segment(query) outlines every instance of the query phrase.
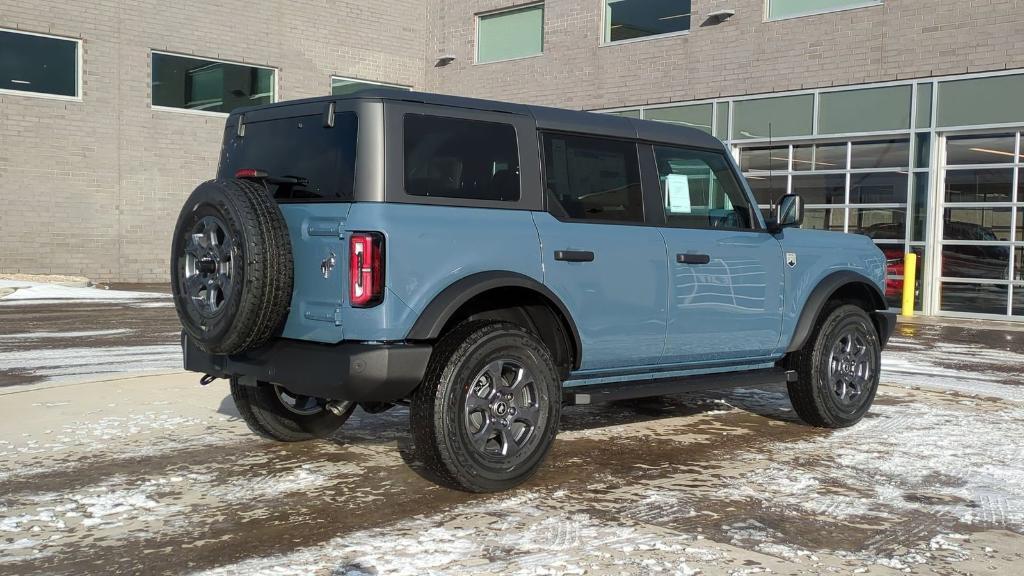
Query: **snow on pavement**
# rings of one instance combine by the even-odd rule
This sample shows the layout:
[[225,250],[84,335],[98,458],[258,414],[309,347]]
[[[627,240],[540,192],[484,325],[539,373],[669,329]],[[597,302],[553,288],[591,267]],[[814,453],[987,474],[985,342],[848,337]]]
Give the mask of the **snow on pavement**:
[[170,295],[165,293],[118,290],[110,290],[93,287],[67,286],[56,284],[7,280],[0,280],[0,288],[15,289],[11,294],[0,297],[0,305],[53,303],[59,302],[64,304],[101,301],[108,302],[117,302],[143,300],[170,300]]

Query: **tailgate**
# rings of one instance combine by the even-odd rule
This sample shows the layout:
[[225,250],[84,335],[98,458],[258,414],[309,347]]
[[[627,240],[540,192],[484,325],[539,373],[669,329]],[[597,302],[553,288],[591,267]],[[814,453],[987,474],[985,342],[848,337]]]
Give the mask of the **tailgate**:
[[294,266],[294,285],[290,311],[282,337],[328,343],[334,343],[343,340],[342,311],[348,272],[344,233],[344,225],[351,207],[351,203],[281,203],[280,208],[288,225],[292,246]]

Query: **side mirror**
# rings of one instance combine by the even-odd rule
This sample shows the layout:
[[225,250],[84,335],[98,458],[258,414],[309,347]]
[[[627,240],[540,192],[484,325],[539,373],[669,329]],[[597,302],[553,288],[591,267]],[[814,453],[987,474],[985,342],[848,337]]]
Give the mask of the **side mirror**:
[[781,197],[778,202],[775,209],[775,216],[769,223],[769,231],[776,232],[788,227],[799,227],[802,223],[804,214],[804,210],[802,200],[800,196],[796,194],[788,194]]

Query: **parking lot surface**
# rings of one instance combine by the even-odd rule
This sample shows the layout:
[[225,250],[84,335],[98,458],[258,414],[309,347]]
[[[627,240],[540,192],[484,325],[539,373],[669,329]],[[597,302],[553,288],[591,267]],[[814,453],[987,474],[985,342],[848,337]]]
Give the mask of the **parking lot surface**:
[[144,573],[271,574],[851,574],[1018,574],[1024,557],[1024,331],[1009,327],[902,324],[883,358],[884,373],[876,405],[861,424],[839,432],[810,428],[797,422],[783,388],[696,393],[610,405],[567,408],[551,455],[536,477],[520,488],[503,494],[472,495],[439,488],[424,478],[411,455],[406,408],[370,416],[359,411],[331,440],[279,445],[252,436],[237,415],[223,380],[200,388],[197,375],[181,373],[174,311],[161,287],[132,287],[132,292],[45,292],[0,299],[0,574]]

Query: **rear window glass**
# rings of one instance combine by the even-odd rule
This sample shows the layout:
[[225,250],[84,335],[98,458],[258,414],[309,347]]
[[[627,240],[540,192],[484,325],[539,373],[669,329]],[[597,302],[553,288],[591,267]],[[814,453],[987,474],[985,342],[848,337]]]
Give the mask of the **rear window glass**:
[[244,136],[239,138],[230,127],[231,133],[224,146],[220,177],[231,177],[240,169],[258,169],[267,173],[271,181],[276,178],[290,180],[269,185],[275,199],[282,201],[352,201],[353,193],[357,136],[357,115],[351,112],[340,112],[335,115],[335,127],[325,127],[322,114],[246,123],[244,129]]
[[414,114],[407,114],[404,122],[405,189],[407,194],[415,196],[496,201],[518,201],[520,196],[520,177],[518,152],[515,129],[511,124]]

